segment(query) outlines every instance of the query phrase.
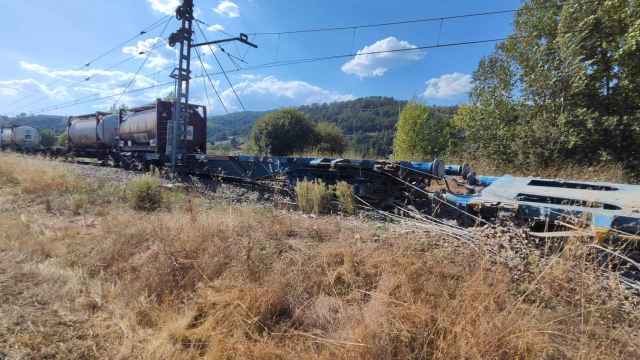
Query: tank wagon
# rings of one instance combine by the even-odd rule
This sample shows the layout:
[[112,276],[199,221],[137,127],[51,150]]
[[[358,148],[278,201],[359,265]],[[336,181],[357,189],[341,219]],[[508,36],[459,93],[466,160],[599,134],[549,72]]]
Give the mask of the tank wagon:
[[[153,104],[119,112],[119,124],[116,147],[117,151],[117,160],[124,168],[147,168],[151,165],[161,167],[166,163],[167,137],[167,126],[173,115],[174,106],[172,102],[158,100]],[[188,116],[185,126],[184,137],[181,141],[187,154],[206,154],[207,129],[206,124],[206,107],[196,105],[189,105]]]
[[0,129],[0,146],[3,150],[8,149],[29,152],[38,150],[40,147],[41,139],[38,130],[29,126],[17,126],[13,127],[8,127]]
[[111,154],[117,135],[119,123],[119,116],[104,112],[98,112],[92,114],[77,116],[72,116],[67,119],[67,145],[69,154],[82,157],[94,157],[100,160],[106,160]]

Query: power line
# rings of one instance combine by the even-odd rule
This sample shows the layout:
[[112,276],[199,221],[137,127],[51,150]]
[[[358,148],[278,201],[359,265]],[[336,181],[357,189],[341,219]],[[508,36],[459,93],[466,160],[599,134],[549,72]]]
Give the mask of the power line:
[[[217,63],[220,69],[231,89],[241,107],[243,111],[246,111],[245,107],[235,89],[226,72],[214,51],[210,45],[208,45],[208,47],[210,51]],[[199,23],[196,23],[197,26],[205,42],[209,42]]]
[[[116,106],[120,101],[121,99],[124,94],[131,86],[135,81],[140,72],[149,59],[151,54],[154,51],[147,51],[147,53],[143,62],[141,63],[133,77],[129,83],[125,88],[125,90],[116,101]],[[172,19],[173,18],[169,18],[166,22],[161,32],[160,37],[161,38],[162,38],[168,26]]]
[[585,0],[576,2],[566,2],[558,4],[535,7],[489,11],[465,14],[455,15],[440,17],[433,17],[413,19],[401,20],[388,22],[338,26],[333,26],[303,29],[275,32],[258,32],[248,33],[248,35],[256,36],[261,35],[282,35],[304,33],[322,32],[359,29],[390,26],[406,24],[430,22],[442,22],[448,20],[476,17],[515,13],[526,10],[530,10],[543,9],[572,4],[581,4],[597,2],[601,0]]
[[[209,82],[220,102],[226,113],[230,113],[229,112],[220,95],[213,83],[211,78],[208,73],[199,51],[198,48],[195,48],[196,54],[204,72]],[[205,83],[205,92],[206,90],[206,81]],[[203,80],[205,79],[203,76]]]
[[[94,63],[133,40],[145,34],[154,29],[164,21],[168,18],[172,18],[172,16],[168,15],[161,18],[161,19],[146,27],[134,36],[104,52],[87,62],[72,70],[77,71],[82,70],[90,66]],[[24,97],[9,105],[10,108],[15,108],[16,105],[30,98],[29,96]],[[60,81],[55,79],[45,85],[46,89],[50,87]],[[30,103],[27,107],[32,105]]]
[[[125,63],[141,55],[146,54],[150,54],[154,50],[160,46],[165,44],[161,41],[155,45],[148,50],[139,52],[127,57],[120,61],[103,69],[94,69],[97,71],[109,71],[120,66]],[[94,79],[96,75],[92,75],[65,86],[68,87],[73,87],[80,84],[89,82]],[[48,96],[43,96],[30,103],[23,106],[22,109],[27,109],[48,99]],[[74,71],[83,71],[84,69],[78,70],[71,70]],[[169,21],[172,19],[170,17]],[[166,40],[165,38],[161,40]]]
[[152,30],[161,24],[166,20],[173,18],[171,15],[167,15],[162,18],[129,39],[117,45],[105,52],[99,55],[92,60],[86,63],[83,67],[89,67],[90,65],[106,56],[112,52],[121,48],[128,43]]
[[[284,61],[265,63],[259,65],[233,70],[220,71],[215,73],[208,73],[209,76],[225,74],[251,70],[255,70],[309,63],[359,56],[402,52],[454,47],[483,44],[494,43],[511,39],[523,39],[531,36],[526,35],[488,39],[448,43],[420,46],[412,48],[402,48],[379,51],[359,52],[318,57],[295,59]],[[84,101],[77,101],[72,104],[62,104],[58,106],[41,110],[42,111],[58,110],[69,107],[119,96],[120,94],[98,97]],[[139,89],[134,89],[127,92],[128,93],[144,91],[155,88],[172,84],[172,82],[170,82]],[[578,30],[563,32],[557,32],[557,35],[564,35],[579,32]],[[193,79],[198,79],[207,76],[202,74],[193,77]]]

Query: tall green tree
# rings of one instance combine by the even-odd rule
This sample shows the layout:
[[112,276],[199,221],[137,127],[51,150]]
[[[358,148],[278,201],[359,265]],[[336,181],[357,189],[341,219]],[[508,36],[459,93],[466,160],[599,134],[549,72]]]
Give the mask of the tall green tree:
[[640,127],[640,56],[640,8],[637,1],[617,0],[583,1],[527,0],[516,15],[514,34],[507,40],[497,45],[495,52],[481,61],[475,73],[470,108],[460,109],[455,122],[463,127],[467,148],[491,159],[514,163],[524,166],[557,164],[562,161],[585,163],[604,161],[622,162],[633,167],[640,164]]
[[321,122],[316,125],[317,141],[317,150],[322,153],[337,155],[344,153],[347,147],[347,142],[343,133],[335,124],[327,122]]
[[312,147],[317,144],[318,138],[314,123],[298,110],[289,108],[269,113],[262,117],[255,123],[250,136],[251,144],[258,153],[263,154],[269,154],[279,156],[289,155],[298,152],[302,152],[306,149]]
[[448,129],[449,123],[448,118],[433,116],[430,110],[427,106],[414,102],[410,102],[405,106],[400,114],[398,122],[396,126],[396,132],[393,144],[394,154],[394,158],[405,160],[425,160],[434,158],[445,154],[447,150],[449,133]]

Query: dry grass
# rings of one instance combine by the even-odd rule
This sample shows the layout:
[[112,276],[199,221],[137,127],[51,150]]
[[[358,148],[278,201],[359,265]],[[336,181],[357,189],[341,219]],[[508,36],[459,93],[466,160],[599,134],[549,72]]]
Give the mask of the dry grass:
[[340,206],[342,213],[346,215],[352,215],[356,214],[357,209],[352,186],[342,180],[336,184],[335,190],[336,198]]
[[163,204],[163,196],[161,188],[161,183],[159,178],[151,175],[144,175],[136,178],[127,185],[127,190],[130,203],[133,209],[144,211],[155,211],[161,208]]
[[297,182],[295,189],[296,196],[299,209],[305,213],[314,214],[325,214],[330,212],[331,208],[331,201],[334,195],[332,189],[320,180],[309,181],[305,180]]
[[[470,249],[446,246],[438,236],[383,225],[333,217],[309,218],[293,213],[247,207],[204,206],[190,201],[186,211],[178,206],[173,211],[146,213],[112,205],[103,217],[52,214],[28,204],[0,214],[0,294],[4,304],[0,306],[0,351],[25,358],[204,359],[499,359],[550,358],[631,359],[640,357],[640,320],[637,305],[614,280],[604,281],[585,258],[584,247],[572,242],[554,261],[531,260],[517,266],[521,281],[513,282],[512,267],[496,264]],[[8,191],[21,185],[2,185],[0,192],[19,200],[24,194]],[[93,215],[91,201],[81,211]]]

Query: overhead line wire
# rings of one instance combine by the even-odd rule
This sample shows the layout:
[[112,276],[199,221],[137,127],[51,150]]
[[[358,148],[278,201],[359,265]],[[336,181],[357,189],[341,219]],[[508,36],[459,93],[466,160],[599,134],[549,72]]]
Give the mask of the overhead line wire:
[[586,0],[582,1],[572,2],[568,1],[563,3],[551,5],[525,8],[489,11],[465,14],[437,17],[420,18],[416,19],[401,20],[388,22],[364,24],[355,25],[333,26],[321,27],[286,31],[274,32],[253,32],[247,34],[252,36],[263,35],[281,35],[302,33],[321,32],[358,29],[389,26],[407,24],[427,22],[432,22],[458,19],[465,18],[515,13],[526,10],[544,9],[562,5],[592,3],[597,2],[600,0]]
[[[140,72],[149,59],[153,51],[147,51],[144,61],[141,63],[133,77],[129,83],[125,88],[125,90],[116,101],[115,104],[117,105],[120,101],[122,97],[135,81]],[[161,39],[166,31],[166,30],[172,19],[173,18],[169,18],[166,22],[160,34]]]
[[[232,73],[250,70],[264,69],[278,67],[323,61],[359,56],[411,51],[462,46],[493,43],[510,39],[523,39],[531,36],[524,35],[522,36],[513,36],[498,38],[448,43],[422,46],[411,48],[403,48],[378,51],[360,52],[327,56],[322,57],[295,59],[284,61],[266,63],[250,67],[247,67],[235,70],[227,70],[223,73],[222,71],[213,73],[209,73],[209,75],[216,75]],[[119,95],[110,95],[70,105],[73,106],[88,102],[101,100],[107,98],[118,96]],[[164,83],[145,88],[131,90],[134,91],[142,91],[161,86],[168,85]],[[558,35],[569,34],[578,32],[578,30],[564,32],[557,32]],[[193,76],[193,79],[198,79],[207,75],[202,75]],[[55,107],[56,110],[69,106]]]
[[[112,52],[120,48],[131,41],[145,34],[154,29],[165,20],[168,18],[172,18],[173,16],[167,15],[142,30],[134,36],[104,52],[91,60],[76,68],[72,69],[74,71],[79,71],[91,66],[92,64],[106,56]],[[31,97],[26,97],[18,100],[9,106],[13,108],[18,104]],[[60,81],[60,79],[55,79],[50,82],[44,85],[48,88],[56,83]],[[28,104],[27,107],[32,105]]]
[[[220,102],[222,106],[226,113],[230,113],[229,112],[220,95],[218,91],[214,85],[202,59],[200,52],[197,48],[195,48],[196,54],[204,72],[209,82]],[[205,92],[206,90],[206,81],[205,83]],[[202,76],[203,80],[206,78]]]
[[[231,89],[241,107],[243,111],[246,111],[245,107],[228,76],[227,73],[219,60],[212,47],[208,45],[210,51],[217,63],[220,69]],[[196,24],[205,42],[208,42],[208,40],[200,25],[197,21]],[[239,72],[239,69],[235,70]]]

